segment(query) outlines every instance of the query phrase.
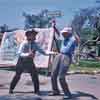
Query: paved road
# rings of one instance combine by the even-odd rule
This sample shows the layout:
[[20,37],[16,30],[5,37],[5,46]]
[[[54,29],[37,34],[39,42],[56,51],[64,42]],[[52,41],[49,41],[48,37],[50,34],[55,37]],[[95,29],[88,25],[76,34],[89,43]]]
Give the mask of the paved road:
[[[48,96],[51,92],[50,77],[43,76],[39,76],[40,82],[41,95],[39,96],[33,93],[34,89],[29,74],[26,73],[22,74],[21,80],[19,82],[14,91],[14,94],[8,94],[9,86],[14,74],[15,74],[14,72],[5,70],[0,70],[0,100],[70,100],[68,99],[64,99],[63,94],[59,96]],[[98,98],[98,100],[100,100],[100,77],[99,73],[98,75],[84,75],[86,74],[82,75],[79,74],[75,75],[70,75],[66,76],[66,79],[68,82],[70,89],[71,90],[73,95],[73,99],[69,99],[72,100],[96,100],[94,99]]]

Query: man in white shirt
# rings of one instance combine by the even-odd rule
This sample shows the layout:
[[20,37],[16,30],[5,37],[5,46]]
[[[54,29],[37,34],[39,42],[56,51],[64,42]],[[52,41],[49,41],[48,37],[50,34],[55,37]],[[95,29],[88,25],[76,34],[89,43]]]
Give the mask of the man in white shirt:
[[72,61],[72,56],[74,52],[75,48],[77,45],[77,41],[73,34],[72,33],[72,28],[70,27],[66,27],[61,31],[63,38],[64,36],[64,40],[63,40],[61,45],[60,52],[54,59],[53,66],[52,64],[53,69],[51,75],[51,80],[53,92],[53,95],[59,95],[60,93],[59,88],[57,82],[57,78],[59,78],[59,81],[62,89],[65,95],[69,97],[73,97],[72,96],[67,83],[65,77],[65,76],[69,68]]
[[[50,53],[49,51],[49,54],[48,54],[35,42],[36,36],[38,33],[37,31],[36,33],[36,31],[32,29],[31,31],[28,31],[24,34],[26,35],[27,41],[25,41],[21,44],[19,48],[18,53],[19,58],[16,66],[16,73],[12,81],[10,86],[9,93],[13,93],[13,91],[15,87],[18,82],[23,71],[25,70],[30,73],[32,80],[32,81],[34,85],[34,92],[38,94],[39,92],[39,84],[38,73],[34,63],[34,59],[33,59],[35,55],[35,51],[37,51],[43,54],[43,55],[49,55]],[[52,52],[51,52],[51,54],[56,54]]]

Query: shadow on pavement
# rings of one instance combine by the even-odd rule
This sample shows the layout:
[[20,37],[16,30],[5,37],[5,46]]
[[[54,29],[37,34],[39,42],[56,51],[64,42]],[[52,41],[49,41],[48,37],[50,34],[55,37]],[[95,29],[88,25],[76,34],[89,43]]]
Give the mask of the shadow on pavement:
[[[80,92],[80,91],[77,91],[77,93],[76,94],[72,94],[72,98],[69,98],[69,97],[64,97],[64,99],[63,100],[81,100],[81,99],[79,99],[78,97],[88,97],[92,99],[89,99],[89,100],[100,100],[93,95],[88,93]],[[87,100],[88,100],[88,99]]]
[[[72,100],[75,100],[79,97],[88,97],[92,99],[93,100],[98,100],[98,98],[97,98],[93,95],[91,94],[78,91],[77,90],[75,94],[72,94]],[[37,95],[42,96],[52,96],[51,93],[52,95],[52,91],[39,91],[41,92]],[[35,94],[34,91],[25,92],[21,91],[14,91],[15,95],[16,93],[21,94],[19,93],[26,94],[31,94],[29,93]],[[60,96],[64,96],[64,94],[60,94],[62,95],[57,95]],[[64,100],[69,99],[70,98],[66,98],[66,99],[64,97]]]
[[[47,100],[51,100],[49,94],[53,92],[51,91],[43,91],[39,92],[42,94],[38,95],[34,95],[34,92],[33,91],[25,92],[16,91],[14,92],[15,94],[8,95],[2,96],[0,96],[0,100],[44,100],[43,98],[45,95],[47,99],[44,99]],[[54,96],[53,97],[54,99],[52,100],[57,100],[57,98],[59,98],[61,96],[62,99],[59,99],[60,100],[81,100],[81,97],[86,97],[87,99],[85,100],[99,100],[99,99],[95,97],[95,96],[91,94],[78,91],[75,91],[77,92],[72,94],[72,98],[68,98],[66,95],[66,97],[62,95],[63,96],[60,95],[56,96],[58,97]]]
[[39,97],[29,96],[24,96],[26,95],[22,96],[0,96],[0,100],[44,100]]
[[14,91],[13,94],[17,94],[16,93],[20,94],[24,94],[35,93],[32,91],[27,92],[21,91]]
[[[14,91],[13,94],[35,94],[34,91],[30,91],[26,92],[22,91]],[[48,95],[52,93],[52,91],[40,91],[38,95],[41,96],[50,96]]]

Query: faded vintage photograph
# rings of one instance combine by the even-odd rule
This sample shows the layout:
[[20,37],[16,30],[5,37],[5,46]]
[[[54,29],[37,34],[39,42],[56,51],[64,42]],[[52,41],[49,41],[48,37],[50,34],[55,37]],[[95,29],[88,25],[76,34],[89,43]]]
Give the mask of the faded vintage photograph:
[[100,100],[100,0],[0,0],[0,59],[0,100]]

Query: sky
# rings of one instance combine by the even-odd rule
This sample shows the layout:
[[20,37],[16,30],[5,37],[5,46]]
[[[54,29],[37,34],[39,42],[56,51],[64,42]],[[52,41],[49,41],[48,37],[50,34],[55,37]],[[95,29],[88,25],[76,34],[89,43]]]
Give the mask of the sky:
[[85,8],[95,6],[96,4],[96,0],[0,0],[0,25],[7,24],[9,27],[14,28],[23,28],[24,26],[24,17],[22,16],[22,12],[25,12],[29,14],[38,14],[40,11],[44,9],[48,9],[50,11],[60,10],[63,14],[64,15],[60,18],[55,19],[57,20],[57,25],[61,27],[63,27],[67,25],[72,21],[73,17],[77,11],[81,8]]

